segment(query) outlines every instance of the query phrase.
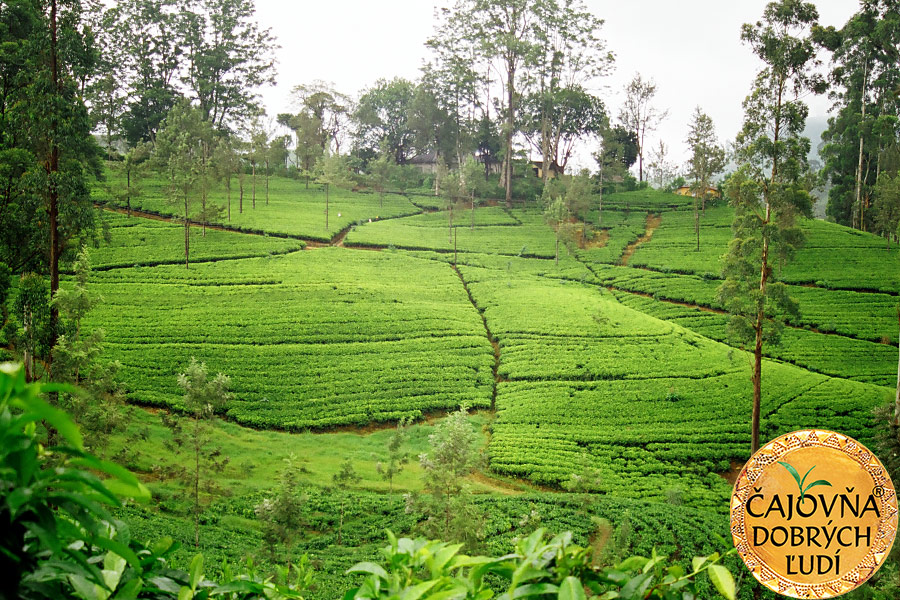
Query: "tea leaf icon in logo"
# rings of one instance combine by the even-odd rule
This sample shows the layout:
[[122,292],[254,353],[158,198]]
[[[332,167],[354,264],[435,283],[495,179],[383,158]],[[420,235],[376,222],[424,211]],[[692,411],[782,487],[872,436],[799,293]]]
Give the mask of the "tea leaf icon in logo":
[[805,482],[810,473],[815,467],[815,465],[808,470],[805,475],[801,478],[797,470],[791,465],[785,462],[778,461],[778,464],[782,465],[792,476],[795,480],[797,482],[800,493],[799,501],[802,502],[805,497],[806,492],[813,487],[822,485],[831,487],[831,483],[824,480],[817,480],[804,487]]

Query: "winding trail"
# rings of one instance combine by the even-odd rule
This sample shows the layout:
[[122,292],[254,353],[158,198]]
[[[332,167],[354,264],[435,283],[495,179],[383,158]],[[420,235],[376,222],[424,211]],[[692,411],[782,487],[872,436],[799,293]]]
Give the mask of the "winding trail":
[[658,214],[648,213],[646,220],[646,225],[644,234],[626,247],[618,262],[621,266],[627,266],[630,259],[636,250],[638,246],[648,241],[652,238],[653,233],[659,226],[661,222],[661,216]]

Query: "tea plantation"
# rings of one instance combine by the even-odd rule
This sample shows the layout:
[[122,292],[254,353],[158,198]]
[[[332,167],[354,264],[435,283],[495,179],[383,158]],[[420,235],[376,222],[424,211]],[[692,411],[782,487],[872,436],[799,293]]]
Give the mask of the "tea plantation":
[[[183,266],[184,229],[181,223],[104,211],[110,239],[91,251],[91,288],[104,298],[83,325],[105,329],[104,358],[121,362],[120,377],[137,412],[129,431],[147,439],[129,466],[144,474],[159,499],[156,507],[126,511],[139,534],[167,533],[188,543],[190,526],[178,506],[176,486],[158,475],[179,462],[166,454],[157,411],[184,407],[176,379],[193,356],[231,377],[233,393],[216,431],[231,462],[220,477],[230,491],[205,498],[203,548],[212,562],[254,554],[262,543],[254,509],[273,490],[284,459],[300,460],[307,531],[295,551],[308,553],[320,572],[314,598],[352,582],[340,573],[356,561],[372,559],[383,542],[383,527],[409,534],[419,519],[399,495],[421,491],[421,472],[414,455],[428,450],[428,437],[447,412],[465,405],[487,459],[468,480],[485,515],[483,547],[500,551],[539,522],[552,530],[571,529],[580,543],[593,544],[600,560],[656,549],[680,559],[725,549],[727,500],[735,472],[748,457],[751,386],[749,356],[726,336],[727,319],[715,294],[721,278],[720,259],[731,236],[731,208],[710,206],[702,217],[698,253],[690,198],[650,191],[610,195],[587,216],[574,241],[563,241],[556,261],[556,235],[536,206],[458,205],[452,215],[438,199],[387,195],[333,192],[325,230],[323,191],[304,182],[272,177],[268,205],[259,179],[254,210],[246,182],[241,214],[232,189],[232,212],[205,231],[191,227],[191,268]],[[800,305],[801,317],[786,320],[781,344],[765,346],[762,412],[763,439],[804,427],[830,428],[873,443],[872,409],[889,401],[896,378],[900,255],[880,238],[819,221],[803,222],[808,243],[779,273]],[[415,421],[407,442],[412,461],[390,486],[380,475],[393,425],[407,416]],[[131,206],[147,213],[178,216],[151,180]],[[344,457],[352,460],[362,478],[343,492],[332,483]],[[592,494],[566,493],[572,477],[597,478]],[[114,448],[127,451],[127,439],[119,435]],[[97,189],[98,202],[111,202]]]

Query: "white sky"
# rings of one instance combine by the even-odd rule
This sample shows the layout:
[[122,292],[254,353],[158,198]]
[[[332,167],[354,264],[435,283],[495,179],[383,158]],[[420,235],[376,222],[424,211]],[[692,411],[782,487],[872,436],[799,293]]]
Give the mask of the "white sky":
[[[646,78],[654,78],[658,88],[656,106],[669,109],[669,115],[647,144],[650,148],[660,137],[670,148],[669,158],[681,163],[688,157],[684,142],[693,108],[698,105],[713,118],[720,140],[732,140],[742,124],[742,102],[761,63],[740,40],[741,24],[758,21],[768,0],[634,0],[630,2],[585,0],[589,8],[606,22],[601,34],[616,57],[615,69],[597,91],[613,117],[617,114],[625,84],[639,71]],[[380,78],[403,77],[416,80],[420,65],[429,52],[423,43],[432,33],[434,7],[452,6],[454,0],[303,0],[297,1],[257,0],[258,20],[263,27],[270,27],[282,46],[278,53],[278,85],[262,91],[270,116],[289,110],[289,92],[293,86],[317,79],[333,82],[338,90],[353,96]],[[841,27],[858,8],[858,0],[818,0],[820,24]],[[808,97],[811,117],[826,115],[829,103],[824,97]],[[588,150],[572,161],[594,170]]]

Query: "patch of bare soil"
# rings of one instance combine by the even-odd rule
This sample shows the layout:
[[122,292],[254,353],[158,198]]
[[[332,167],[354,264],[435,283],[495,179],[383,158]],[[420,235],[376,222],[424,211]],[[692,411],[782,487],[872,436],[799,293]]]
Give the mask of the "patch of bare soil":
[[718,475],[727,481],[730,485],[734,486],[744,466],[744,462],[735,461],[731,461],[730,468],[727,472],[723,473],[719,473]]
[[638,246],[650,240],[656,228],[658,228],[661,222],[661,215],[648,214],[646,221],[645,233],[626,247],[618,263],[626,267],[628,262]]

